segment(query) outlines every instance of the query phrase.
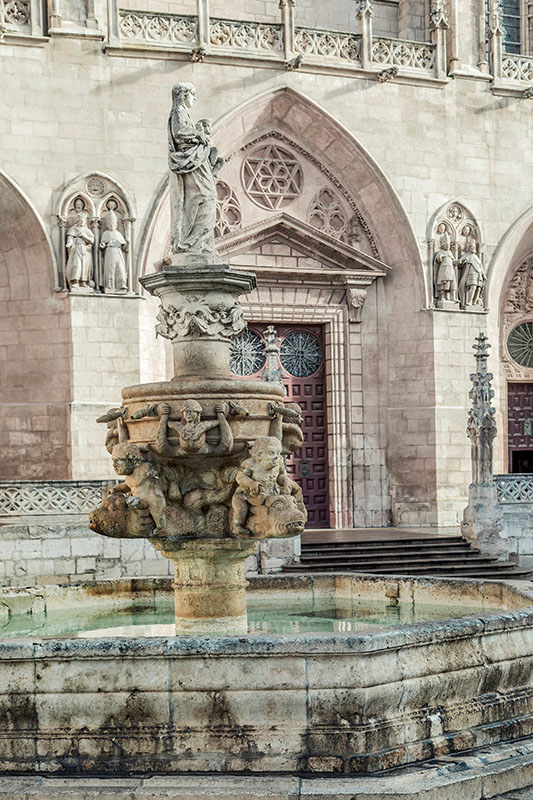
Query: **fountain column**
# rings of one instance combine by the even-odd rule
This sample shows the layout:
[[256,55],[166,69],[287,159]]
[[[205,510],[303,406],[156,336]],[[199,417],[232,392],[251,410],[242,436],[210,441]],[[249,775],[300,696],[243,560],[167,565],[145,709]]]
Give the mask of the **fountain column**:
[[188,111],[195,99],[195,88],[185,83],[175,85],[169,123],[169,174],[171,205],[171,253],[162,271],[140,278],[143,288],[161,300],[155,333],[172,341],[175,374],[170,381],[124,388],[122,405],[99,418],[109,426],[106,441],[116,472],[125,479],[91,515],[90,528],[110,537],[145,538],[174,564],[176,633],[243,634],[247,630],[245,592],[245,560],[255,552],[259,539],[300,535],[307,518],[300,487],[287,476],[283,457],[302,446],[301,415],[298,405],[283,402],[283,387],[272,383],[245,381],[232,376],[230,368],[230,341],[247,329],[238,298],[256,288],[255,274],[233,270],[222,262],[213,242],[216,217],[215,175],[223,162],[210,139],[210,124],[206,119],[193,124]]

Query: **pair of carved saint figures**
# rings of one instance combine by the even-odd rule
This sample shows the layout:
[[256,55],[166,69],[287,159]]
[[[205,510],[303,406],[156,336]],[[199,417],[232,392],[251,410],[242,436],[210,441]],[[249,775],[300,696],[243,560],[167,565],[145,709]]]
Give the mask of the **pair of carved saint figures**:
[[[106,204],[106,210],[101,220],[90,220],[84,199],[78,196],[74,201],[70,224],[66,236],[67,261],[65,269],[65,275],[70,291],[91,290],[99,283],[106,293],[125,293],[128,289],[127,271],[124,254],[128,248],[128,244],[118,227],[117,202],[111,197]],[[95,234],[92,228],[99,223],[104,227],[98,246],[102,257],[102,276],[97,276],[94,261],[99,259],[95,252]]]
[[437,298],[437,305],[456,304],[464,307],[483,308],[483,293],[486,281],[486,274],[481,260],[478,253],[478,245],[470,226],[465,226],[462,232],[465,240],[462,252],[458,253],[457,243],[453,241],[444,223],[440,223],[437,228],[437,242],[438,248],[434,255],[435,283]]

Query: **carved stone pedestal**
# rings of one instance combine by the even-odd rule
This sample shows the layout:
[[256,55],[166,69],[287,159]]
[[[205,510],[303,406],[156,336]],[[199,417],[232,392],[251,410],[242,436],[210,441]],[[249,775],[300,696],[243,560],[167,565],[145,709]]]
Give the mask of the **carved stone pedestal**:
[[441,299],[439,298],[436,302],[436,306],[438,309],[456,311],[460,310],[459,300],[454,300],[456,301]]
[[257,546],[256,541],[224,540],[202,540],[181,542],[174,545],[154,543],[157,549],[174,563],[175,576],[174,585],[176,634],[196,634],[238,635],[247,633],[245,561],[248,556],[254,554]]
[[469,502],[465,509],[461,526],[461,533],[467,541],[486,555],[497,557],[507,555],[508,548],[501,536],[503,528],[503,513],[497,498],[496,486],[493,482],[481,484],[471,484],[469,488]]

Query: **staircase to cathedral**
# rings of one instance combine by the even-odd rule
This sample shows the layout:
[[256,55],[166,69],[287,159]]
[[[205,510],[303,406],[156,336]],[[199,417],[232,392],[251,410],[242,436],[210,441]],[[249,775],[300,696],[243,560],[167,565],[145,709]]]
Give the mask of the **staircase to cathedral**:
[[447,577],[465,577],[499,579],[533,579],[533,572],[518,566],[513,561],[501,561],[482,554],[459,535],[442,536],[391,529],[361,529],[350,531],[306,531],[302,537],[300,564],[284,567],[284,571],[294,573],[325,572],[351,572],[377,574]]

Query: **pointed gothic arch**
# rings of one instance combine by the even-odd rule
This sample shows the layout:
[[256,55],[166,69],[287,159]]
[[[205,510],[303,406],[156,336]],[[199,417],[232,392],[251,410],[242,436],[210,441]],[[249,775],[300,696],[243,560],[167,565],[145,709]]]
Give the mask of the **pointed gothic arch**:
[[69,478],[69,452],[68,445],[70,382],[70,313],[62,295],[57,293],[57,267],[50,240],[38,213],[22,189],[5,173],[0,170],[0,282],[4,290],[0,316],[4,330],[2,336],[3,352],[0,403],[0,438],[5,445],[0,467],[0,478],[5,479]]

